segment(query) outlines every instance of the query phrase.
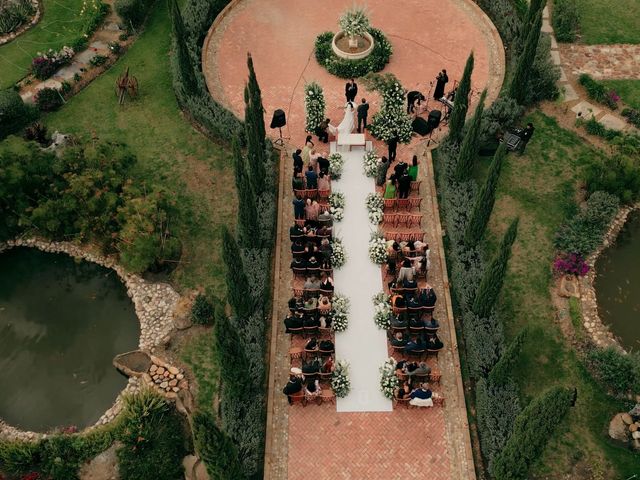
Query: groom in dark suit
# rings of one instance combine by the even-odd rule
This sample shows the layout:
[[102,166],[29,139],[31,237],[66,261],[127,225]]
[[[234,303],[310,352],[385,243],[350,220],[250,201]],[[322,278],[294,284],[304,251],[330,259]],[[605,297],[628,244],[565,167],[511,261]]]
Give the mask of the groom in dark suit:
[[367,128],[367,119],[369,107],[369,104],[367,103],[365,98],[362,98],[361,104],[357,108],[357,117],[358,121],[357,132],[361,134],[361,124],[363,130]]
[[356,83],[354,79],[353,78],[348,82],[346,83],[345,87],[345,91],[346,101],[349,102],[354,102],[356,96],[358,91],[358,88]]

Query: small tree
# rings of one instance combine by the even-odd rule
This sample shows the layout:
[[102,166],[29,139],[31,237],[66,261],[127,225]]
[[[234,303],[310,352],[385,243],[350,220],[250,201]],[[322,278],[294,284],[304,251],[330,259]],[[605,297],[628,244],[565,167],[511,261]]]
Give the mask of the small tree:
[[223,311],[222,306],[218,305],[216,309],[214,331],[215,335],[216,349],[220,367],[220,374],[222,382],[226,391],[235,398],[239,398],[244,393],[248,393],[248,390],[252,388],[250,378],[247,374],[249,370],[249,365],[244,348],[239,335],[235,327],[230,321]]
[[508,228],[504,236],[497,254],[484,273],[483,277],[477,290],[472,308],[473,312],[480,318],[484,318],[488,317],[497,301],[506,273],[508,261],[511,253],[511,248],[517,235],[518,219],[516,218]]
[[0,90],[0,140],[12,133],[16,131],[29,120],[31,116],[20,95],[15,91],[11,89]]
[[528,6],[525,17],[522,24],[520,28],[520,32],[518,36],[517,45],[520,50],[523,47],[539,12],[541,12],[544,7],[546,0],[531,0]]
[[507,152],[505,143],[502,143],[494,155],[486,180],[477,196],[470,218],[465,230],[464,239],[465,244],[470,247],[475,246],[483,236],[488,222],[490,218],[495,201],[495,194],[501,171],[502,165],[506,156]]
[[479,149],[479,136],[486,95],[486,88],[482,93],[480,100],[473,117],[468,128],[461,146],[455,171],[456,180],[461,181],[467,180],[471,175],[474,161]]
[[387,142],[396,136],[401,143],[409,143],[413,132],[411,117],[406,114],[405,103],[406,91],[397,79],[393,74],[370,74],[365,77],[365,82],[369,89],[379,91],[382,96],[382,104],[380,110],[374,115],[371,123],[368,127],[369,131],[374,138]]
[[173,38],[175,41],[175,51],[176,59],[182,82],[183,95],[192,95],[197,92],[198,88],[195,72],[190,57],[189,51],[186,42],[187,35],[181,13],[176,0],[168,0],[168,6],[172,24]]
[[248,83],[249,91],[253,107],[255,111],[258,121],[255,126],[257,138],[260,139],[262,152],[266,150],[266,131],[264,121],[264,110],[261,95],[261,90],[259,86],[255,72],[251,55],[248,53],[247,62],[249,72]]
[[256,242],[259,237],[258,217],[256,197],[247,174],[246,161],[237,143],[235,141],[233,150],[234,158],[234,168],[236,183],[238,194],[238,231],[239,243],[244,246],[249,246]]
[[250,293],[250,285],[243,266],[240,249],[235,239],[226,227],[227,226],[223,226],[222,233],[223,258],[227,268],[226,279],[228,300],[237,318],[246,319],[253,309],[252,297]]
[[509,95],[519,104],[523,104],[526,94],[527,81],[536,57],[536,51],[541,33],[542,17],[542,11],[540,10],[535,18],[528,36],[523,50],[518,59],[514,73],[509,88]]
[[491,371],[489,375],[489,380],[496,385],[503,385],[512,379],[511,374],[514,365],[520,355],[521,350],[527,335],[528,330],[525,328],[515,337],[503,352],[500,358]]
[[471,77],[474,66],[474,55],[471,51],[466,63],[462,78],[456,92],[454,104],[450,117],[449,124],[449,138],[455,143],[459,143],[461,138],[468,108],[468,99],[471,86]]
[[197,412],[193,417],[193,428],[194,444],[196,451],[200,458],[204,461],[207,471],[211,478],[223,480],[234,480],[242,478],[242,475],[238,459],[237,449],[231,440],[217,425],[213,414],[209,411],[205,412]]
[[314,81],[305,85],[305,97],[306,125],[305,130],[310,133],[314,133],[319,126],[325,119],[325,101],[322,87]]

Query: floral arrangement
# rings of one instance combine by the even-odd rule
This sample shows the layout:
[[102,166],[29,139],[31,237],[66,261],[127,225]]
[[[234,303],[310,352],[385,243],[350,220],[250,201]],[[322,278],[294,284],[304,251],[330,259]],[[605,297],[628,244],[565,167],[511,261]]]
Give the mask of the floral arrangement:
[[346,33],[349,37],[362,36],[370,27],[370,23],[366,12],[364,8],[354,6],[354,7],[347,10],[343,13],[339,19],[339,25],[342,31]]
[[346,253],[344,247],[340,238],[333,237],[331,244],[332,248],[331,259],[331,264],[333,268],[338,269],[342,267],[346,262]]
[[332,180],[336,180],[340,179],[343,169],[344,164],[344,160],[341,154],[336,152],[337,153],[330,154],[328,158],[329,162],[329,173]]
[[311,133],[315,132],[320,123],[324,121],[325,117],[325,101],[322,87],[314,81],[305,85],[305,100],[306,122],[305,130]]
[[376,177],[378,169],[379,158],[376,151],[372,147],[372,149],[366,152],[363,159],[364,172],[367,177]]
[[370,239],[369,244],[368,250],[369,254],[369,258],[375,263],[380,265],[384,264],[387,260],[388,255],[387,252],[386,240],[382,234],[378,232],[373,232]]
[[345,197],[344,193],[340,192],[332,192],[329,197],[329,203],[330,207],[329,211],[335,221],[340,221],[344,218]]
[[381,292],[371,297],[374,304],[374,321],[378,328],[385,330],[391,328],[391,321],[390,317],[392,313],[389,295],[383,292]]
[[399,386],[399,380],[395,372],[397,364],[395,358],[389,357],[379,369],[381,375],[380,380],[380,388],[385,397],[392,399],[394,396],[395,391]]
[[373,117],[372,122],[369,126],[369,131],[374,138],[387,142],[396,135],[401,143],[409,143],[413,132],[412,125],[412,119],[406,112],[405,103],[406,95],[406,91],[397,79],[393,74],[386,74],[376,76],[370,80],[370,88],[379,91],[382,96],[382,104],[380,109]]
[[348,326],[348,318],[350,303],[348,298],[339,294],[334,294],[332,299],[331,322],[331,327],[334,332],[342,332],[346,330]]
[[554,269],[563,274],[572,274],[578,276],[584,276],[589,272],[590,268],[581,255],[574,253],[558,256],[554,262]]
[[71,62],[72,59],[75,52],[71,47],[66,46],[57,52],[51,49],[45,53],[38,52],[38,56],[32,60],[32,72],[36,78],[44,80],[52,76],[58,68]]
[[376,193],[371,193],[367,195],[365,203],[368,211],[368,216],[369,220],[373,225],[377,225],[381,223],[383,219],[384,201],[383,197]]
[[349,376],[349,364],[343,360],[336,361],[336,364],[332,376],[331,383],[331,387],[336,397],[343,398],[347,396],[351,387]]

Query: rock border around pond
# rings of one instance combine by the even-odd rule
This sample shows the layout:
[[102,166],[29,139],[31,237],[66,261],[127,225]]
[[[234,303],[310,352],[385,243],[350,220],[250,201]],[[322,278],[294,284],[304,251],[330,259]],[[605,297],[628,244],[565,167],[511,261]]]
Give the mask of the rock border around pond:
[[[51,253],[63,253],[75,258],[91,262],[113,270],[125,285],[127,292],[133,303],[140,326],[139,349],[145,352],[154,353],[157,347],[167,343],[170,337],[170,332],[175,329],[174,314],[175,308],[181,297],[169,284],[149,282],[138,275],[129,273],[117,263],[114,256],[106,256],[93,252],[90,246],[82,246],[69,242],[58,242],[32,238],[27,238],[0,242],[0,253],[16,247],[28,247]],[[94,425],[83,429],[84,432],[113,421],[123,408],[123,395],[135,393],[141,389],[145,379],[130,377],[127,385],[119,394],[113,404],[98,420]],[[46,437],[48,434],[20,430],[7,424],[0,419],[0,438],[33,441]]]

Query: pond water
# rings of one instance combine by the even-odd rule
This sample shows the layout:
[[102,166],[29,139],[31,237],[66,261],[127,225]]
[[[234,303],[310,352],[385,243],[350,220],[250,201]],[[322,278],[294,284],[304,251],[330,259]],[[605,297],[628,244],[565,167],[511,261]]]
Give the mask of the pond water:
[[625,349],[640,350],[640,212],[636,210],[630,214],[614,245],[603,252],[596,262],[596,277],[595,284],[599,314],[603,322],[610,327],[613,334],[618,338]]
[[119,392],[125,387],[127,380],[112,365],[113,356],[137,348],[139,333],[139,323],[125,287],[113,271],[88,262],[76,260],[65,254],[54,254],[28,248],[15,248],[0,254],[0,417],[11,425],[27,430],[44,431],[54,427],[76,426],[80,429],[93,424],[113,403]]

